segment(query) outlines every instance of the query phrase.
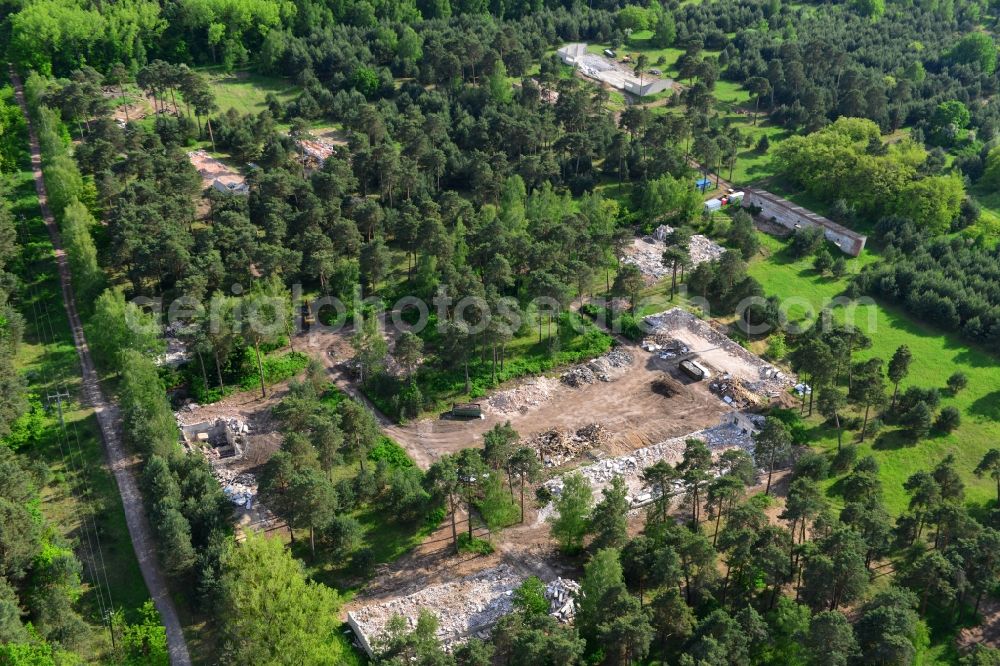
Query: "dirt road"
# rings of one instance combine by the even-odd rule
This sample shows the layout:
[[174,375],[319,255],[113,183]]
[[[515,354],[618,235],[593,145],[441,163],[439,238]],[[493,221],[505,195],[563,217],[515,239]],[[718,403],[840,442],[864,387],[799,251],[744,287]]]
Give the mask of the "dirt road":
[[10,76],[15,88],[17,100],[28,124],[33,175],[42,215],[52,241],[59,274],[64,302],[80,362],[83,381],[83,397],[86,404],[94,409],[104,441],[106,459],[114,475],[121,497],[129,533],[145,583],[164,624],[171,663],[177,666],[188,666],[191,661],[179,619],[157,559],[153,539],[136,479],[138,461],[126,452],[119,437],[121,423],[117,408],[107,401],[101,388],[75,304],[67,256],[62,248],[58,227],[47,204],[47,197],[41,167],[41,157],[37,136],[30,120],[20,79],[11,68]]

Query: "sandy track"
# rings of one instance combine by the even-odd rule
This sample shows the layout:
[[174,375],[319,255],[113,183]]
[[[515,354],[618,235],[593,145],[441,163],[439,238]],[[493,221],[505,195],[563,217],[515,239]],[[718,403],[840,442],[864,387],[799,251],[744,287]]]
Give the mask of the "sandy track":
[[114,476],[121,497],[128,530],[143,578],[166,630],[167,646],[171,664],[185,666],[191,663],[180,621],[155,552],[154,541],[137,482],[138,460],[126,451],[119,437],[122,426],[117,408],[106,400],[91,357],[73,294],[68,259],[62,246],[58,227],[47,204],[47,197],[41,165],[41,156],[37,136],[30,120],[20,79],[11,68],[10,75],[15,88],[17,100],[28,125],[33,175],[41,211],[53,245],[61,286],[64,304],[71,327],[83,378],[83,392],[86,403],[94,409],[105,446],[105,456]]

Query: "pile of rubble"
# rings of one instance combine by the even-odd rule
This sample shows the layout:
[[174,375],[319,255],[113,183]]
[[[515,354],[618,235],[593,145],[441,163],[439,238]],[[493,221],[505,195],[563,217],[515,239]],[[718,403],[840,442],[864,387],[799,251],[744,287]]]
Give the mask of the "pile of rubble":
[[541,376],[526,381],[514,388],[499,391],[491,395],[484,403],[487,410],[499,415],[515,413],[525,413],[532,407],[536,407],[550,398],[555,389],[559,387],[559,380]]
[[537,450],[541,459],[546,467],[556,467],[578,457],[589,450],[600,447],[609,443],[611,435],[601,424],[594,423],[583,427],[574,432],[563,428],[555,428],[536,434],[524,441],[524,445]]
[[248,423],[239,417],[229,417],[227,418],[220,418],[219,420],[225,421],[226,427],[235,435],[247,435],[250,431],[250,427]]
[[239,472],[233,469],[212,465],[211,470],[213,475],[223,488],[223,493],[235,505],[251,509],[256,499],[258,488],[257,480],[254,475],[248,472]]
[[719,395],[723,402],[738,409],[745,409],[759,407],[764,401],[758,393],[745,387],[741,380],[726,373],[719,376],[717,380],[709,385],[710,390]]
[[[625,248],[622,262],[636,265],[648,281],[655,281],[672,274],[673,268],[664,264],[662,259],[666,246],[664,240],[674,230],[667,225],[662,225],[655,230],[654,236],[645,236],[634,240],[631,246]],[[707,261],[713,261],[719,259],[725,251],[723,247],[701,234],[696,234],[691,237],[689,245],[689,255],[691,267]]]
[[546,585],[545,597],[550,601],[550,614],[565,623],[570,622],[575,617],[575,603],[580,591],[580,584],[573,580],[558,577]]
[[614,371],[632,365],[633,357],[626,351],[619,349],[615,349],[586,363],[572,367],[561,375],[560,380],[571,387],[579,387],[586,384],[592,384],[598,381],[609,382],[614,380]]
[[182,326],[180,323],[174,322],[164,328],[165,351],[155,361],[157,365],[173,368],[178,367],[187,361],[189,356],[187,345],[180,337]]
[[634,240],[632,244],[624,249],[624,255],[620,258],[623,263],[636,265],[648,282],[653,282],[671,274],[672,268],[665,266],[662,260],[662,256],[665,249],[664,243],[657,241],[650,235]]
[[[578,468],[569,473],[579,473],[591,484],[596,502],[601,498],[601,490],[609,486],[614,477],[620,476],[626,485],[630,507],[639,508],[655,499],[654,489],[647,487],[642,480],[642,472],[662,459],[674,465],[682,459],[686,441],[693,438],[704,441],[714,453],[737,447],[752,452],[752,434],[760,425],[760,417],[735,412],[726,416],[719,425],[680,437],[672,438],[654,445],[638,449],[627,455],[606,458],[593,464]],[[554,496],[560,495],[564,486],[563,474],[551,479],[543,484]],[[555,506],[551,503],[539,510],[538,521],[543,523],[553,512]],[[682,484],[677,482],[673,491],[680,491]]]
[[[576,388],[586,384],[593,384],[598,380],[599,376],[595,374],[593,370],[585,364],[572,367],[560,376],[560,380],[567,385]],[[610,381],[610,377],[604,375],[599,378],[603,381]]]
[[689,348],[678,341],[662,334],[654,334],[643,339],[641,346],[645,351],[656,354],[663,359],[668,359],[687,354],[690,352]]
[[[725,332],[716,328],[687,311],[680,308],[673,308],[666,311],[646,317],[644,321],[650,330],[656,331],[647,339],[655,344],[672,339],[669,332],[685,329],[705,340],[709,344],[738,359],[757,371],[759,378],[742,380],[742,387],[761,396],[772,398],[784,392],[795,383],[793,379],[760,357],[752,353],[728,337]],[[679,351],[683,354],[686,347],[681,347]]]
[[[717,260],[725,253],[725,248],[701,234],[696,234],[691,236],[689,247],[689,255],[692,267],[704,262]],[[674,229],[667,225],[661,225],[654,232],[654,238],[659,241],[664,242]]]
[[384,637],[386,628],[392,616],[401,615],[411,629],[415,626],[420,611],[426,609],[433,613],[439,621],[437,636],[447,648],[474,636],[485,638],[495,623],[504,615],[511,612],[513,591],[521,584],[522,578],[508,565],[504,564],[456,581],[426,587],[410,595],[374,604],[348,612],[348,622],[362,646],[371,657]]

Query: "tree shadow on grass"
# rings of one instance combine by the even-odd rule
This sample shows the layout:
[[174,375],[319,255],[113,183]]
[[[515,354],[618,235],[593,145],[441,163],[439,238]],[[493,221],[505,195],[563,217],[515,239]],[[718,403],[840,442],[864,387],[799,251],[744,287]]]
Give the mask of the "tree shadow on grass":
[[983,352],[973,348],[965,348],[953,357],[953,361],[957,364],[975,368],[991,367],[996,365],[996,359]]
[[966,504],[966,508],[971,516],[980,523],[984,525],[989,525],[994,521],[993,514],[998,508],[997,502],[994,498],[985,502],[970,502]]
[[1000,391],[994,391],[974,401],[968,410],[971,414],[984,417],[990,420],[1000,420]]
[[846,474],[845,474],[839,478],[831,485],[827,489],[825,494],[829,497],[842,497],[843,495],[845,479],[846,479]]
[[873,450],[884,451],[896,450],[911,447],[916,444],[904,429],[897,429],[879,434],[872,446]]

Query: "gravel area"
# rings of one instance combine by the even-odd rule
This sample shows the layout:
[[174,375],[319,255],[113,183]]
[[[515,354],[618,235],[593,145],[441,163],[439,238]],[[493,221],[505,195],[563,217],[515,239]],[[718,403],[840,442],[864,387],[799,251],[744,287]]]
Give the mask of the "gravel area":
[[542,376],[527,380],[513,388],[499,391],[491,395],[485,402],[485,409],[495,414],[502,415],[527,412],[531,408],[539,406],[550,398],[555,390],[559,388],[560,384],[559,380]]

